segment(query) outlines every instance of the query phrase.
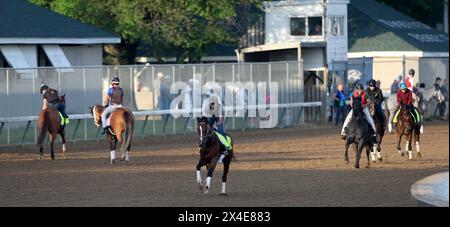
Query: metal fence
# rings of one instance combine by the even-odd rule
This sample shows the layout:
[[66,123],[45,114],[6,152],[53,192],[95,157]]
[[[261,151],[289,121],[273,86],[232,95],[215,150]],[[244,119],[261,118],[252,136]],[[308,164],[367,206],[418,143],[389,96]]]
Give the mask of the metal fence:
[[[415,84],[424,83],[427,90],[433,88],[436,77],[440,77],[444,81],[448,81],[449,69],[449,62],[448,57],[406,57],[371,57],[349,58],[347,62],[337,62],[329,66],[330,78],[328,90],[328,94],[334,94],[338,84],[343,84],[346,88],[345,94],[349,95],[353,91],[355,83],[360,82],[365,86],[367,81],[371,79],[379,80],[381,82],[380,86],[385,97],[389,96],[392,93],[391,88],[395,80],[404,79],[410,69],[414,69],[416,73],[414,78]],[[428,109],[426,115],[433,117],[439,114],[437,102],[433,100],[427,106]],[[329,98],[328,107],[333,107],[333,99]],[[448,91],[448,82],[441,85]],[[448,100],[446,103],[447,108],[444,115],[448,115]]]
[[[169,104],[176,95],[167,92],[173,82],[184,82],[189,85],[196,81],[203,85],[209,82],[216,82],[222,86],[229,82],[255,82],[278,82],[278,104],[298,104],[296,105],[278,105],[278,127],[290,126],[310,120],[321,120],[321,96],[308,97],[309,105],[304,105],[305,97],[303,83],[303,73],[299,73],[300,63],[294,62],[248,64],[244,63],[226,64],[167,65],[149,65],[53,68],[17,69],[6,68],[0,70],[0,145],[23,144],[31,144],[36,142],[38,130],[36,124],[37,116],[42,107],[42,97],[39,92],[41,84],[46,84],[51,87],[66,95],[66,111],[71,117],[71,122],[66,128],[66,136],[69,141],[92,140],[99,139],[99,131],[94,125],[89,115],[89,107],[103,102],[107,90],[114,75],[118,74],[125,93],[124,100],[125,105],[138,114],[135,134],[144,136],[149,135],[155,136],[194,132],[195,120],[191,117],[181,117],[176,119],[154,111],[169,109]],[[259,128],[259,116],[249,118],[247,114],[243,117],[237,117],[227,118],[225,125],[226,130],[245,130]],[[246,101],[249,94],[239,91],[234,96],[243,95]],[[306,107],[314,111],[308,110],[308,117],[304,117]],[[235,107],[239,104],[231,102]]]

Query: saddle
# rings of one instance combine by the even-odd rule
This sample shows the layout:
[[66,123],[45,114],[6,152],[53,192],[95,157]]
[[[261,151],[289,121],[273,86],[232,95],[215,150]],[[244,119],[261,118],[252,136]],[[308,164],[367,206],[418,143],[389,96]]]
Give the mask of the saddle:
[[227,150],[231,150],[232,148],[232,140],[230,136],[228,135],[223,135],[217,131],[215,129],[214,132],[216,134],[219,139],[219,140],[222,144]]

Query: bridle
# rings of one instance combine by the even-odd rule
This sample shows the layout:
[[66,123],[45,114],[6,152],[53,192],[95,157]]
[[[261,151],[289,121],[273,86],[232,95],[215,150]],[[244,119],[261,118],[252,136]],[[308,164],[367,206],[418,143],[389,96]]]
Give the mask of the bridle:
[[[199,128],[200,140],[200,144],[202,145],[206,144],[206,143],[211,137],[213,132],[212,131],[209,126],[207,122],[201,121],[203,122],[199,122]],[[206,126],[206,132],[204,132],[204,130],[202,126]]]

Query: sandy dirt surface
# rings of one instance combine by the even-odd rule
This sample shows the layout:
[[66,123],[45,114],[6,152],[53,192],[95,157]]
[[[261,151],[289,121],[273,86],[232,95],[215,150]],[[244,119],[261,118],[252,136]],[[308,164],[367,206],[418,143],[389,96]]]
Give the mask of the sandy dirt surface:
[[[230,132],[234,139],[237,162],[232,162],[228,179],[228,196],[219,195],[221,184],[222,165],[218,167],[213,178],[211,193],[205,194],[198,190],[195,179],[195,166],[198,158],[197,137],[194,135],[136,138],[132,146],[131,161],[128,165],[121,163],[110,165],[108,147],[105,141],[99,143],[93,142],[71,143],[67,144],[67,159],[62,160],[60,155],[61,145],[57,145],[57,160],[49,160],[48,145],[45,150],[46,160],[37,160],[37,148],[33,146],[23,147],[0,147],[0,206],[242,206],[246,207],[263,206],[417,206],[411,197],[410,188],[415,181],[438,172],[448,171],[449,161],[449,137],[448,122],[434,122],[425,125],[425,133],[421,138],[421,149],[423,156],[419,159],[414,151],[414,161],[408,161],[406,157],[399,156],[394,146],[396,138],[394,134],[387,134],[382,146],[384,162],[371,163],[370,169],[364,169],[366,157],[363,153],[360,170],[353,169],[354,151],[350,150],[350,164],[345,164],[343,157],[343,142],[338,136],[339,129],[333,126],[316,126],[306,125],[293,128]],[[207,172],[203,169],[203,178]]]

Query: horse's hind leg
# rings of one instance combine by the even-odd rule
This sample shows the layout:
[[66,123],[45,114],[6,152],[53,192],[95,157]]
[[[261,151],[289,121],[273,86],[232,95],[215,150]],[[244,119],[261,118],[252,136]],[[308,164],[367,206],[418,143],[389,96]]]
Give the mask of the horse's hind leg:
[[420,145],[420,131],[416,130],[414,134],[415,135],[415,139],[417,154],[418,158],[421,158]]
[[66,154],[65,156],[66,149],[65,142],[66,144],[65,136],[65,132],[64,130],[60,132],[61,139],[62,143],[62,159],[66,159]]
[[50,138],[51,142],[50,140],[51,155],[51,159],[54,160],[55,158],[54,149],[54,145],[57,135],[57,133],[53,132],[54,133],[50,133]]
[[374,153],[373,146],[374,145],[371,144],[367,145],[365,151],[366,149],[366,153],[367,161],[366,168],[370,168],[370,159],[369,157],[371,153]]
[[[226,193],[226,187],[227,175],[229,171],[229,167],[231,162],[231,158],[228,158],[224,163],[224,167],[222,179],[222,187],[221,194],[225,195]],[[232,155],[232,154],[233,153],[229,154]]]
[[359,169],[359,164],[361,156],[362,148],[363,150],[364,146],[362,143],[359,143],[356,150],[354,151],[356,152],[355,157],[355,166],[353,166],[357,169]]
[[115,164],[116,153],[115,152],[117,144],[117,139],[116,141],[115,136],[109,135],[108,136],[108,137],[110,145],[110,162],[111,164]]

